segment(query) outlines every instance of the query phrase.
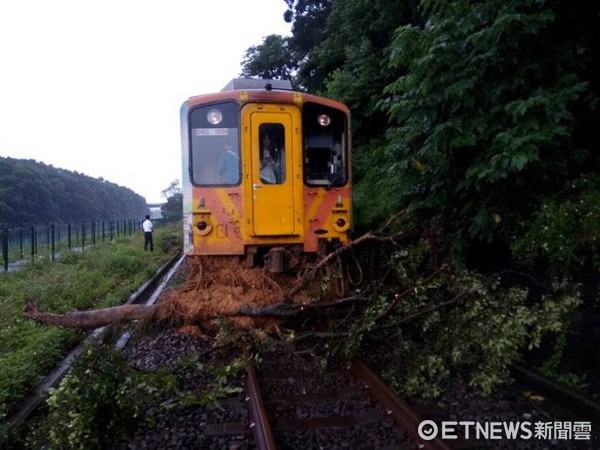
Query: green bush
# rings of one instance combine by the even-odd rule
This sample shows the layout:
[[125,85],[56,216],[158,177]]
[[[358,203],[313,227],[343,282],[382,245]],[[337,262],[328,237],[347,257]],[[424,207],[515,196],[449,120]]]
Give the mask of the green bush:
[[524,350],[538,347],[544,336],[551,332],[561,332],[569,323],[569,318],[581,302],[576,285],[556,282],[537,291],[533,290],[528,277],[522,282],[499,275],[485,275],[458,269],[447,264],[432,268],[432,252],[439,250],[424,240],[412,245],[405,245],[385,259],[389,262],[385,281],[380,283],[380,295],[371,299],[369,305],[362,314],[354,319],[341,343],[330,344],[331,348],[342,347],[348,356],[366,351],[368,357],[370,345],[385,345],[390,352],[386,376],[398,390],[407,395],[438,396],[442,391],[444,380],[451,374],[464,373],[473,385],[488,394],[504,380],[508,365],[519,358]]
[[593,268],[596,272],[600,269],[600,176],[595,174],[583,176],[577,180],[569,183],[562,191],[560,196],[544,199],[541,207],[526,231],[515,243],[513,247],[516,254],[528,261],[548,261],[551,267],[564,273],[568,271],[572,273],[585,269]]
[[141,404],[137,395],[131,395],[143,384],[125,362],[121,354],[110,347],[90,346],[77,361],[68,375],[63,379],[58,388],[51,390],[47,403],[49,407],[48,422],[48,435],[53,448],[62,449],[99,449],[106,448],[107,444],[127,435],[140,420]]

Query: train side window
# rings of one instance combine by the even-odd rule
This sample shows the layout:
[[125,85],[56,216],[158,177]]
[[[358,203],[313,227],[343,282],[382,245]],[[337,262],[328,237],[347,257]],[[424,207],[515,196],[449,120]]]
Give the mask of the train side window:
[[220,185],[227,186],[238,185],[241,180],[241,171],[239,141],[239,107],[233,103],[223,103],[204,106],[194,109],[190,113],[190,177],[193,184],[201,186],[216,186]]
[[285,140],[284,125],[277,123],[262,123],[259,127],[259,134],[260,144],[259,149],[260,153],[259,157],[260,163],[260,178],[263,184],[281,184],[285,183],[286,177]]
[[309,185],[332,187],[346,184],[348,170],[347,166],[346,131],[346,115],[341,111],[315,104],[306,103],[303,113],[303,122],[304,132],[303,139],[304,181]]

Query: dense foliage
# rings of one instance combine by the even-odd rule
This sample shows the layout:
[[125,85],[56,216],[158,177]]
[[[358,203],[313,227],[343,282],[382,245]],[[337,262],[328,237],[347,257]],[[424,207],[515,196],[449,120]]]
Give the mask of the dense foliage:
[[[500,3],[492,0],[374,0],[284,0],[289,8],[284,18],[292,23],[292,36],[283,39],[277,64],[291,73],[295,88],[333,97],[349,105],[353,116],[353,168],[355,232],[378,228],[397,212],[405,212],[393,224],[406,235],[420,236],[435,244],[415,276],[415,283],[436,267],[435,260],[446,260],[453,268],[434,290],[395,308],[389,308],[402,285],[381,296],[379,307],[390,310],[390,336],[398,338],[393,350],[407,360],[415,361],[417,373],[408,369],[395,377],[407,385],[419,379],[418,368],[428,367],[440,376],[462,361],[470,363],[474,382],[488,390],[510,359],[529,346],[536,346],[543,332],[564,330],[578,304],[582,314],[598,314],[600,271],[600,164],[593,130],[599,129],[600,56],[600,4],[589,0],[509,0]],[[476,298],[444,308],[445,314],[430,314],[428,320],[410,325],[403,319],[417,304],[436,304],[435,294],[444,291],[450,295],[465,286],[480,285],[495,273],[504,274],[498,287],[479,289]],[[259,45],[244,60],[242,75],[262,76],[253,69],[265,62]],[[359,326],[358,343],[365,333],[376,334],[375,330]],[[434,394],[435,386],[423,382],[420,388]],[[269,55],[273,55],[275,39],[270,38]],[[551,307],[552,314],[541,313]]]
[[345,354],[366,356],[377,355],[388,379],[404,394],[434,397],[440,394],[449,375],[459,373],[472,385],[477,386],[482,392],[489,393],[505,378],[507,366],[521,355],[522,350],[538,348],[547,333],[564,330],[569,317],[580,304],[581,299],[574,284],[557,282],[531,289],[529,277],[514,273],[482,274],[474,271],[460,270],[444,261],[438,261],[439,251],[434,238],[414,238],[397,239],[398,247],[392,250],[388,245],[372,245],[357,252],[363,262],[379,260],[379,264],[364,265],[365,279],[370,280],[369,292],[374,292],[364,313],[336,327],[344,332],[328,346]]
[[40,431],[41,439],[34,435],[28,439],[31,443],[31,449],[40,446],[36,440],[48,439],[55,449],[77,449],[88,450],[109,448],[112,443],[131,434],[144,419],[143,410],[152,401],[157,402],[172,390],[175,384],[174,376],[166,371],[158,371],[154,373],[146,373],[132,369],[125,360],[121,352],[108,345],[99,345],[97,342],[88,343],[86,349],[57,388],[51,390],[47,401],[49,413]]
[[76,222],[88,220],[103,220],[142,217],[149,212],[145,199],[128,188],[101,179],[97,179],[75,172],[69,171],[34,161],[0,157],[0,222],[10,224],[36,222]]
[[[441,2],[430,2],[424,12],[428,20],[424,25],[410,24],[399,28],[391,45],[389,68],[403,74],[387,87],[381,105],[389,114],[391,125],[383,157],[387,167],[400,174],[400,181],[394,182],[388,177],[382,181],[391,197],[398,200],[392,208],[409,204],[426,218],[441,224],[461,257],[477,251],[485,243],[496,243],[496,249],[511,248],[514,258],[524,256],[513,251],[521,248],[538,220],[549,212],[543,205],[573,201],[578,194],[571,186],[576,183],[594,186],[593,180],[587,180],[598,168],[598,157],[594,153],[590,134],[585,125],[600,120],[595,107],[597,98],[586,62],[592,51],[591,44],[571,30],[559,3],[528,1],[504,2],[501,8],[494,2],[455,1],[449,6]],[[565,229],[558,216],[545,222],[550,233],[559,234],[552,228],[559,225],[565,235],[581,242],[570,249],[582,256],[590,250],[597,252],[600,247],[584,244],[584,235],[573,235],[580,229],[573,220]],[[541,257],[548,254],[542,245],[536,250]],[[589,203],[581,207],[592,213],[594,206]]]

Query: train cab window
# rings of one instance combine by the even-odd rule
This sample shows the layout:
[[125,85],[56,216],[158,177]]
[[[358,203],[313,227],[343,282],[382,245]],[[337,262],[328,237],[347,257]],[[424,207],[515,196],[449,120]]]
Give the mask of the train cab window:
[[260,144],[259,148],[260,154],[260,178],[263,184],[282,184],[286,182],[285,140],[284,125],[277,123],[262,123],[259,127],[259,132]]
[[241,182],[239,136],[239,107],[234,103],[223,103],[204,106],[194,109],[190,113],[190,177],[193,184],[201,186],[212,186],[221,185],[228,186],[237,185]]
[[306,184],[310,185],[330,187],[341,186],[347,183],[348,169],[347,157],[346,115],[341,111],[321,105],[306,103],[303,110],[303,126],[304,130],[303,141],[304,179]]

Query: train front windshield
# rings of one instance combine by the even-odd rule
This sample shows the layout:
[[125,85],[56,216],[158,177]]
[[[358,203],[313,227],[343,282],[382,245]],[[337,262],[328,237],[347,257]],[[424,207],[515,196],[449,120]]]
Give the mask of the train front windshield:
[[[223,102],[198,107],[192,110],[189,117],[190,125],[190,180],[194,186],[235,186],[241,183],[240,117],[239,105],[233,102]],[[304,181],[308,186],[337,187],[345,185],[348,181],[349,176],[347,122],[347,117],[342,111],[316,103],[306,102],[302,108],[302,152]],[[285,176],[275,181],[262,181],[269,184],[279,184],[285,182]],[[266,123],[263,128],[273,127],[278,124]]]
[[222,103],[199,107],[193,110],[190,115],[191,134],[190,177],[192,184],[199,186],[230,186],[237,185],[241,182],[239,136],[239,106],[234,103]]

